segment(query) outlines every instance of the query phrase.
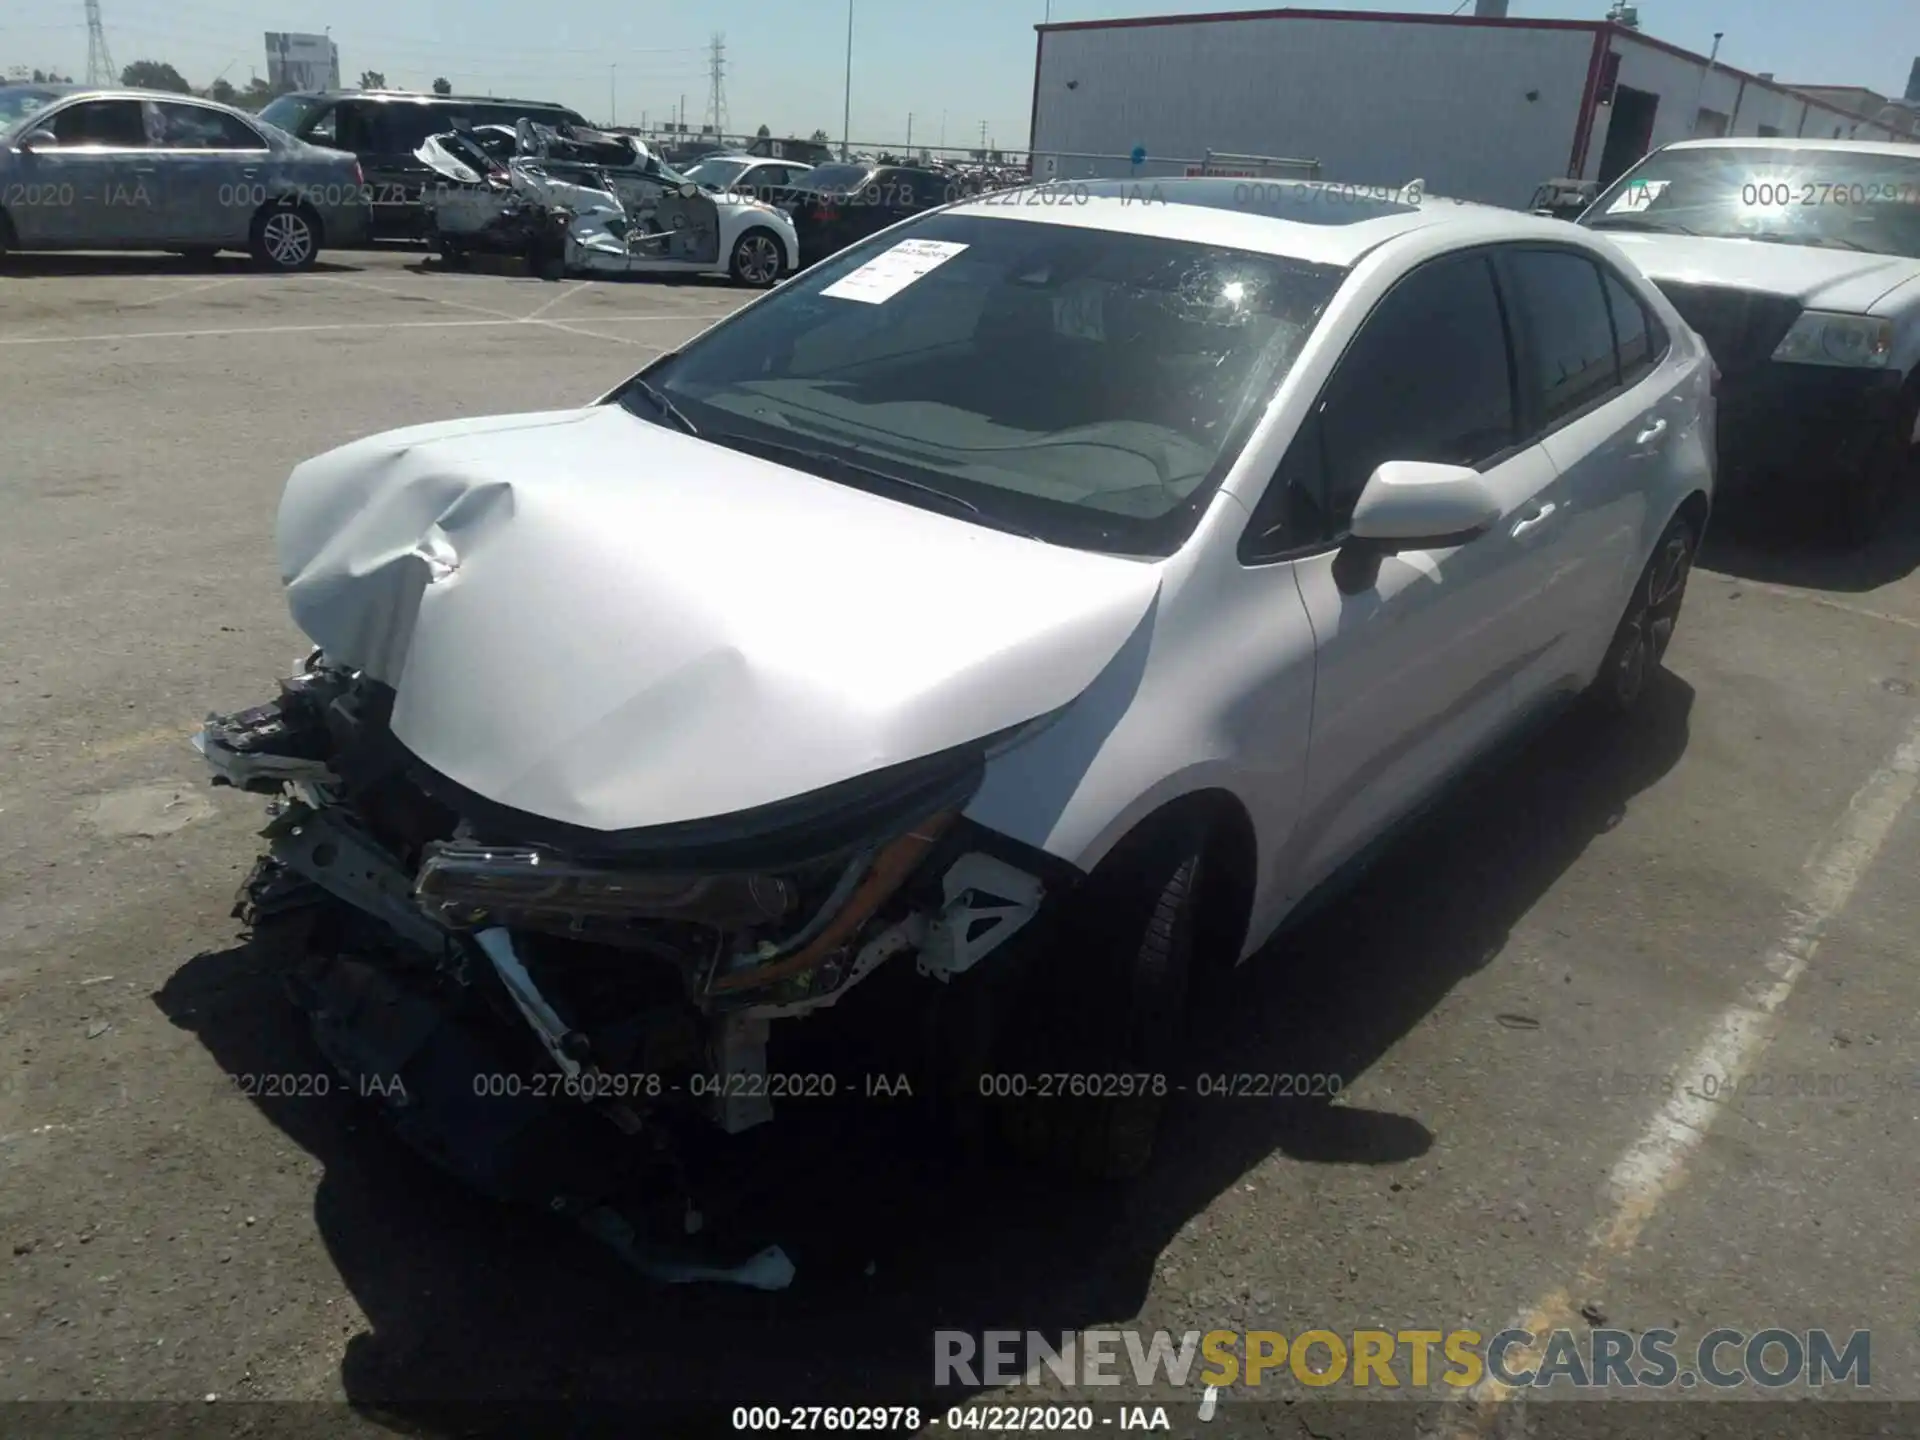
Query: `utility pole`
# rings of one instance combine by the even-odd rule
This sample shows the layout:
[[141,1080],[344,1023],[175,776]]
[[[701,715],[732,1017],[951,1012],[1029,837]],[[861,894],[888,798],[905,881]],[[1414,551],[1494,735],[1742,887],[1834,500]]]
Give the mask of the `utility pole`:
[[1713,42],[1706,66],[1702,72],[1695,107],[1695,112],[1689,133],[1696,136],[1699,132],[1700,117],[1704,101],[1705,91],[1708,79],[1712,72],[1724,32],[1714,32]]
[[616,98],[617,84],[617,63],[612,63],[610,67],[609,92],[609,127],[617,125],[617,102]]
[[709,50],[709,81],[710,85],[707,122],[717,140],[723,137],[727,129],[728,117],[725,90],[725,36],[717,32],[712,35]]
[[913,113],[909,112],[907,119],[906,138],[906,148],[910,155],[912,148]]
[[685,104],[686,98],[683,93],[679,99],[677,128],[679,133],[685,134]]
[[845,76],[843,98],[843,135],[841,151],[841,159],[843,163],[849,160],[851,72],[854,9],[853,0],[848,0]]
[[85,15],[88,33],[87,85],[94,86],[119,84],[120,76],[113,63],[104,30],[99,0],[85,0]]

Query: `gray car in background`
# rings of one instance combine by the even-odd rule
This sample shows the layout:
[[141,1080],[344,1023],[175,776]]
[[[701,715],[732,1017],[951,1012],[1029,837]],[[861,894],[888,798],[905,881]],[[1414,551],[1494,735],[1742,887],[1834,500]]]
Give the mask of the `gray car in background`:
[[0,86],[0,250],[166,250],[207,258],[222,250],[245,250],[266,270],[299,270],[312,265],[323,247],[360,244],[367,237],[369,194],[358,162],[353,155],[305,143],[234,107],[172,93],[63,86]]

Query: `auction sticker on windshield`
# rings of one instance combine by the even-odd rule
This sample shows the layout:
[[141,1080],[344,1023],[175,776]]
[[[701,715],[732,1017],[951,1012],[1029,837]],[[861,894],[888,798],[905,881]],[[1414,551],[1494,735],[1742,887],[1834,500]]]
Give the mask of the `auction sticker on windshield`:
[[884,302],[968,247],[965,243],[925,240],[904,240],[819,292],[824,296],[876,304]]
[[1606,213],[1630,212],[1648,209],[1667,188],[1669,182],[1665,180],[1645,180],[1631,182],[1609,205]]

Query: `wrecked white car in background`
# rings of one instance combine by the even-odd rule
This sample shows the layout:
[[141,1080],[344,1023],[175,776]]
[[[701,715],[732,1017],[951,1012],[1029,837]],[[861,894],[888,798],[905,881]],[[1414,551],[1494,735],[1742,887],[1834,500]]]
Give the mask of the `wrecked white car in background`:
[[442,179],[426,196],[430,240],[450,265],[462,265],[476,252],[524,255],[540,273],[551,275],[724,274],[743,285],[765,289],[798,265],[798,243],[788,215],[743,193],[711,194],[664,164],[633,137],[564,126],[551,127],[523,118],[516,127],[482,126],[430,137],[415,154]]
[[[271,705],[209,720],[197,741],[220,781],[275,794],[292,787],[241,907],[256,923],[306,917],[294,988],[329,1059],[358,1084],[399,1075],[395,1123],[422,1150],[485,1188],[569,1212],[624,1243],[609,1166],[764,1122],[821,1075],[783,1071],[777,1055],[898,990],[931,1017],[885,1033],[929,1040],[933,1094],[984,1097],[1019,1150],[1107,1176],[1140,1170],[1181,1069],[1190,979],[1230,967],[1552,699],[1580,694],[1629,717],[1659,669],[1712,494],[1710,361],[1668,303],[1589,231],[1482,207],[1342,200],[1288,185],[1251,207],[1233,179],[1160,182],[1148,207],[1121,182],[1084,184],[1075,206],[965,202],[871,239],[753,302],[586,408],[424,425],[356,441],[296,468],[278,514],[278,555],[294,619],[319,648]],[[1508,313],[1549,359],[1605,335],[1570,430],[1511,365]],[[1592,304],[1555,308],[1530,284],[1536,268]]]

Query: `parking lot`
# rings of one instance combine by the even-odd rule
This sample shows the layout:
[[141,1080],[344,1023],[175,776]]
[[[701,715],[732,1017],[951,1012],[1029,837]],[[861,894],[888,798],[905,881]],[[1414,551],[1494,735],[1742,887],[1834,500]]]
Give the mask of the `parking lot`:
[[[273,969],[227,916],[264,816],[259,799],[208,788],[187,737],[203,713],[260,702],[303,647],[282,605],[271,532],[282,481],[297,460],[371,431],[455,416],[585,402],[741,302],[720,283],[561,283],[435,272],[399,252],[336,255],[297,277],[148,257],[15,258],[0,270],[0,751],[0,1386],[3,1400],[356,1401],[378,1414],[327,1413],[324,1433],[459,1433],[441,1406],[586,1399],[688,1407],[891,1399],[938,1410],[966,1396],[931,1386],[935,1329],[1478,1329],[1585,1326],[1872,1331],[1872,1400],[1920,1400],[1920,1240],[1903,1223],[1920,1180],[1920,803],[1920,503],[1869,551],[1837,558],[1781,536],[1713,536],[1658,693],[1635,729],[1557,722],[1445,810],[1346,899],[1244,972],[1207,1022],[1218,1073],[1339,1075],[1339,1101],[1183,1099],[1152,1175],[1128,1189],[1091,1193],[1025,1174],[966,1170],[924,1141],[905,1103],[772,1128],[761,1178],[799,1277],[785,1293],[651,1286],[569,1231],[480,1202],[412,1157],[348,1097],[246,1097],[227,1076],[320,1068]],[[1346,1433],[1294,1410],[1327,1395],[1276,1374],[1221,1406],[1271,1434]]]

